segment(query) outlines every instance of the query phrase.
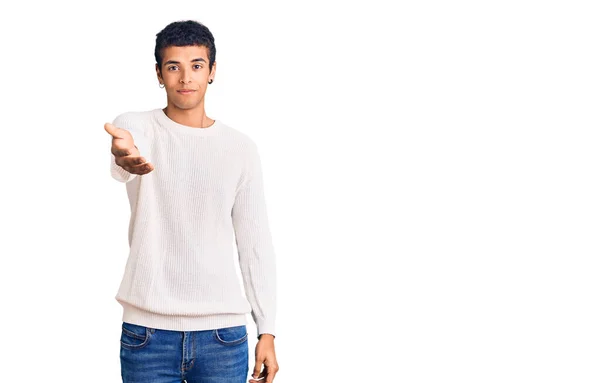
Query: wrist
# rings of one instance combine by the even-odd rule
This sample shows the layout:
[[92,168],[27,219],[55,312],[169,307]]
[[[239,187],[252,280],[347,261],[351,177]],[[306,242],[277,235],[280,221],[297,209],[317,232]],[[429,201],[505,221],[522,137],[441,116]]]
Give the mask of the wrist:
[[269,339],[273,340],[275,337],[274,335],[266,333],[262,333],[264,334],[260,334],[258,337],[259,340],[265,339]]

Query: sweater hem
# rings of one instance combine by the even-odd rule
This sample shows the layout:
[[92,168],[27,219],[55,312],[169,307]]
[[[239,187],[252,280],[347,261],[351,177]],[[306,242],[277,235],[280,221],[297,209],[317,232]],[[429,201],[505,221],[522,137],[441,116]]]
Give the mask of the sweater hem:
[[221,314],[210,314],[198,316],[194,316],[170,314],[161,314],[148,311],[132,305],[126,302],[119,301],[123,308],[122,321],[156,329],[179,331],[195,331],[212,330],[216,329],[244,325],[248,324],[246,314],[233,314],[229,313]]

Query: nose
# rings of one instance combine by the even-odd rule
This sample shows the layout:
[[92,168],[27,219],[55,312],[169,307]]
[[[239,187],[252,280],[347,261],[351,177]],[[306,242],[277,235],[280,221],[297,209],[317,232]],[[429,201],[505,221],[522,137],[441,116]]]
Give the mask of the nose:
[[186,84],[187,83],[191,82],[190,76],[189,75],[189,71],[184,69],[181,73],[180,83]]
[[180,73],[181,77],[179,80],[180,83],[185,84],[186,84],[192,81],[190,77],[190,71],[184,68]]

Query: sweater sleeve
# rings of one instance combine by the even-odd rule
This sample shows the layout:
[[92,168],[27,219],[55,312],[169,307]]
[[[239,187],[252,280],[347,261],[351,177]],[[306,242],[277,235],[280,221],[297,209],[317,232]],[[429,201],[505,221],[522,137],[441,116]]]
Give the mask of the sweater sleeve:
[[261,160],[256,145],[252,143],[239,189],[236,195],[232,211],[232,220],[234,228],[238,255],[246,296],[252,308],[251,314],[257,327],[258,335],[265,333],[275,336],[276,292],[276,260],[269,225],[263,186],[263,182]]
[[[140,152],[141,156],[150,161],[149,156],[149,150],[144,132],[135,126],[135,120],[131,112],[127,113],[122,113],[115,118],[112,123],[115,126],[129,131],[133,137],[134,143]],[[111,161],[110,167],[111,177],[118,181],[125,183],[130,181],[139,175],[130,173],[115,163],[115,155],[110,150],[111,143],[109,140],[109,150]]]

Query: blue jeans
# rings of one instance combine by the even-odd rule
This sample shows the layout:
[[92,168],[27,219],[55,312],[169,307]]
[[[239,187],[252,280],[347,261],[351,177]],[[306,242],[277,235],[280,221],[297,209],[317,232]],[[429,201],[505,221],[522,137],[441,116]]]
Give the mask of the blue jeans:
[[140,325],[123,322],[120,343],[120,351],[121,373],[123,383],[180,383],[184,380],[188,383],[242,383],[247,381],[249,371],[248,354],[248,333],[245,325],[200,331],[176,331],[150,328]]

